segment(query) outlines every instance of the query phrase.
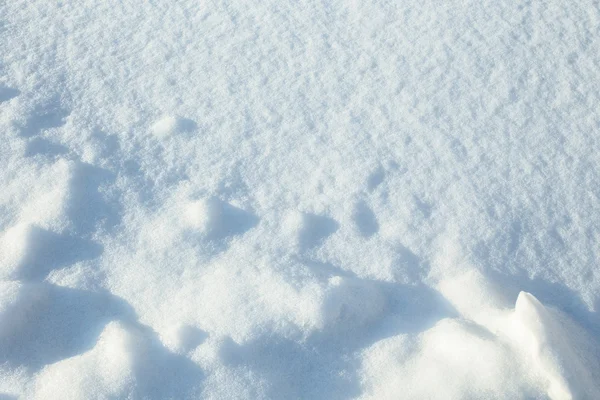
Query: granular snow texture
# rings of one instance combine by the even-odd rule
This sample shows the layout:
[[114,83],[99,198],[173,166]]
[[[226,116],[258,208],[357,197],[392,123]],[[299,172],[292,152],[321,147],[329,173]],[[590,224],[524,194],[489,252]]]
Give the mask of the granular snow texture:
[[0,0],[0,399],[600,399],[600,4],[595,0],[400,0],[243,0],[118,0]]

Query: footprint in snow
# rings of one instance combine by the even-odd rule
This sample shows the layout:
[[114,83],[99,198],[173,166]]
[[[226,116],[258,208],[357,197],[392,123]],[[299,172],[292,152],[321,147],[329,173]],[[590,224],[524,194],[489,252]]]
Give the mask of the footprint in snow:
[[365,201],[359,201],[355,206],[353,213],[352,218],[360,234],[364,237],[368,238],[374,235],[379,231],[379,224],[376,217],[374,213]]
[[333,219],[326,216],[309,213],[299,212],[293,212],[288,215],[284,223],[287,231],[293,235],[300,250],[308,250],[320,245],[331,235],[339,229],[339,223]]
[[20,136],[23,137],[31,137],[36,136],[49,129],[63,127],[66,123],[66,118],[69,116],[70,112],[62,108],[59,100],[55,100],[47,104],[37,106],[32,113],[25,124],[21,129]]
[[2,103],[10,100],[16,97],[20,94],[20,91],[16,89],[8,87],[4,87],[0,86],[0,103]]

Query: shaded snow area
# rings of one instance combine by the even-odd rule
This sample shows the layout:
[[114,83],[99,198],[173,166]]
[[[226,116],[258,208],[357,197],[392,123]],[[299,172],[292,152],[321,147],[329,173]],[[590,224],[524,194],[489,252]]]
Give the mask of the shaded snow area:
[[0,0],[0,399],[443,399],[600,399],[600,6],[597,0],[364,0],[151,0]]

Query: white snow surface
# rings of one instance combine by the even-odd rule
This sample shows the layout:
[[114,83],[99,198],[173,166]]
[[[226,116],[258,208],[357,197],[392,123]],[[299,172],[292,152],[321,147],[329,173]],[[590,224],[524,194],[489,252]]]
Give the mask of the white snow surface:
[[600,399],[600,4],[595,0],[362,0],[151,0],[0,0],[0,399]]

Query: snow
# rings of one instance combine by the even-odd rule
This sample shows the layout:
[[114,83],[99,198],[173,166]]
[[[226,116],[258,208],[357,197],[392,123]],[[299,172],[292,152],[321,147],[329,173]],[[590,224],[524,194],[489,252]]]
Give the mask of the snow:
[[600,9],[594,0],[444,1],[200,1],[192,0],[139,2],[11,0],[0,4],[0,399],[397,399],[600,399],[600,224],[600,111]]

